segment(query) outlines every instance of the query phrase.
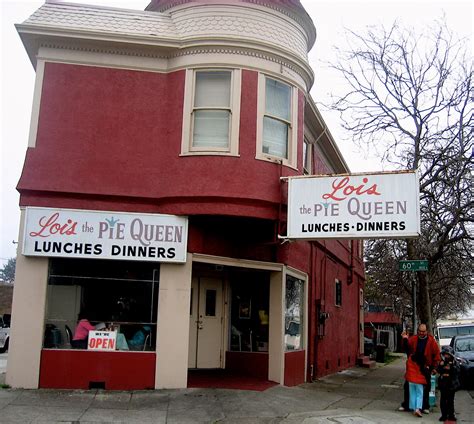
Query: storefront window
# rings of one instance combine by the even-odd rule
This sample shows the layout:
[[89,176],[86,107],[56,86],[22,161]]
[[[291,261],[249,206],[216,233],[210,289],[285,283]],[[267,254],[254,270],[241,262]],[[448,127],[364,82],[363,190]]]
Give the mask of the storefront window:
[[231,319],[230,350],[235,351],[268,352],[269,301],[269,279],[268,274],[261,272],[242,272],[234,275],[231,285]]
[[291,276],[287,276],[286,285],[286,298],[285,321],[285,345],[287,351],[295,350],[299,350],[303,348],[303,334],[304,312],[304,282]]
[[44,344],[44,348],[83,348],[72,341],[79,318],[86,318],[97,330],[117,331],[116,348],[120,350],[155,350],[158,292],[159,265],[152,263],[124,261],[72,259],[50,259]]

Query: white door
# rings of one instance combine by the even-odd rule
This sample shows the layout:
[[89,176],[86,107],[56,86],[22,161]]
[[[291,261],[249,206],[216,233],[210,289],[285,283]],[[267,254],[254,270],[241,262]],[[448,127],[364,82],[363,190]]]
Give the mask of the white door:
[[204,277],[194,278],[193,276],[191,291],[190,330],[188,365],[189,368],[220,368],[223,337],[223,284],[221,279]]

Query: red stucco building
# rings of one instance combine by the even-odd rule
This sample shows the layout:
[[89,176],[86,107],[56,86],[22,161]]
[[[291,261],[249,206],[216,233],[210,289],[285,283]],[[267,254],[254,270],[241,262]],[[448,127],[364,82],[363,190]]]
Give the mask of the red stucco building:
[[[298,1],[193,1],[153,0],[144,12],[49,1],[17,28],[37,74],[29,144],[18,188],[22,215],[13,308],[11,342],[7,383],[14,387],[138,389],[187,386],[189,369],[223,368],[292,386],[354,365],[363,347],[363,269],[361,241],[341,240],[288,242],[280,238],[286,227],[287,186],[284,177],[308,174],[341,174],[349,170],[308,92],[315,80],[306,55],[316,41],[314,24]],[[113,350],[72,349],[71,334],[82,311],[93,324],[105,323],[113,333],[117,344]],[[142,327],[148,327],[145,343],[134,349],[131,340]]]

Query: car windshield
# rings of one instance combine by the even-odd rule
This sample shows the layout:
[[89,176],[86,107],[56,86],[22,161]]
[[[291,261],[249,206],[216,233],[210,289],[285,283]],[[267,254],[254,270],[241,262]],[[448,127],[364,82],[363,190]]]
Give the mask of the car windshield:
[[468,338],[457,340],[455,344],[455,351],[458,352],[463,352],[474,351],[474,337],[470,338]]

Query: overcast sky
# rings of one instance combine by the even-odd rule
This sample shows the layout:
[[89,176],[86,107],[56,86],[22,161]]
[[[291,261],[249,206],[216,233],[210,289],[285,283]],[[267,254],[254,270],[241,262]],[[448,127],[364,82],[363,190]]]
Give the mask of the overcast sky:
[[[38,8],[42,5],[44,1],[22,0],[0,0],[1,30],[1,63],[0,72],[1,86],[0,125],[1,129],[0,152],[0,266],[6,263],[7,259],[16,256],[16,245],[11,242],[18,240],[19,212],[19,196],[15,188],[22,169],[28,138],[35,73],[13,24],[23,22]],[[310,62],[316,76],[315,83],[311,93],[316,102],[327,100],[332,88],[337,84],[333,74],[326,69],[322,62],[334,60],[333,45],[344,46],[344,26],[353,30],[362,30],[368,25],[383,25],[390,26],[395,19],[412,26],[422,26],[433,22],[445,13],[449,27],[463,36],[470,37],[472,47],[473,13],[472,0],[447,0],[441,1],[419,0],[400,0],[396,1],[384,0],[367,1],[353,0],[300,0],[312,18],[317,30],[317,41],[310,54]],[[337,117],[323,110],[322,114],[352,171],[378,171],[382,170],[377,163],[356,150],[347,142],[343,140],[343,134],[338,125]],[[85,0],[76,2],[143,10],[149,2],[140,0]]]

